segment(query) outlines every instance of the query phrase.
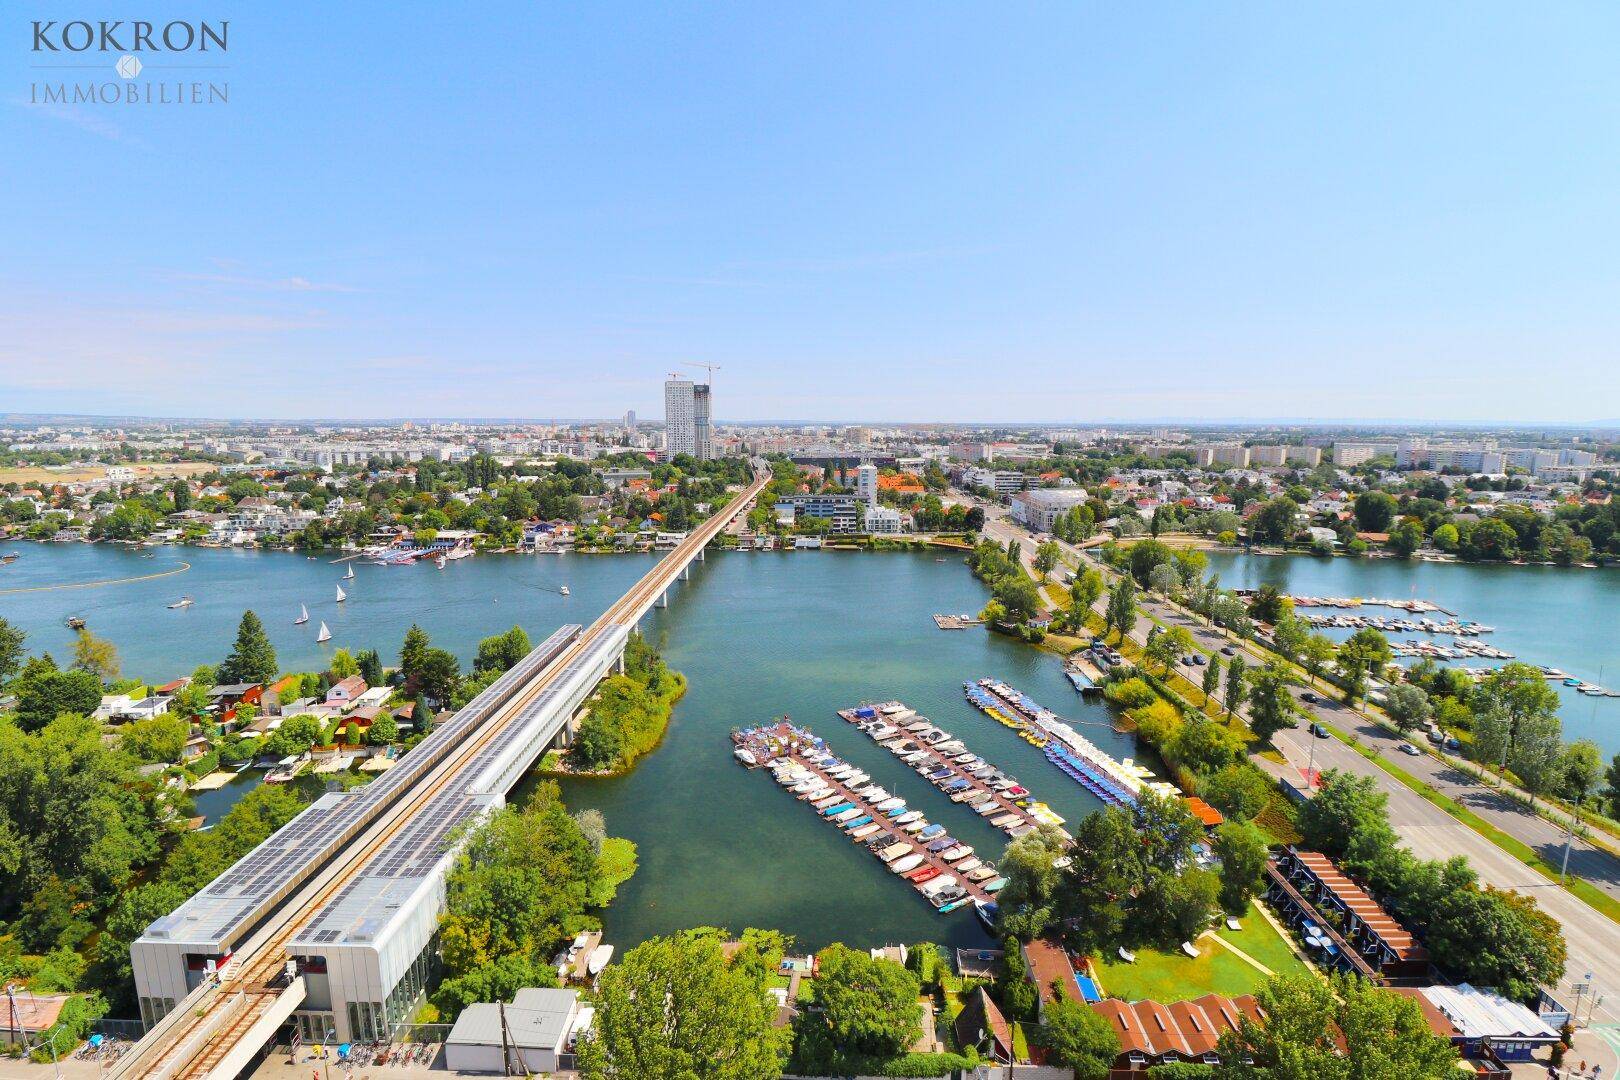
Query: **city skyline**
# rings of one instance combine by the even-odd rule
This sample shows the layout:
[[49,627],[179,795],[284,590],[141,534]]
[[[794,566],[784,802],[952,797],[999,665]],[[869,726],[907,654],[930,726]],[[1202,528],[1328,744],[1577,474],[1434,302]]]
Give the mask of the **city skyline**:
[[[1609,49],[1620,14],[1593,8],[1554,17],[1499,5],[1469,12],[1208,11],[864,12],[858,21],[807,11],[564,12],[508,6],[378,25],[359,11],[284,12],[231,30],[231,102],[204,110],[27,105],[26,86],[0,112],[14,206],[10,250],[28,255],[0,269],[0,402],[16,411],[262,418],[658,414],[658,375],[694,360],[722,364],[723,423],[816,418],[944,422],[1141,422],[1313,416],[1420,423],[1603,422],[1620,415],[1608,268],[1619,230],[1610,197],[1617,129]],[[478,71],[451,96],[395,70],[431,36],[443,67]],[[114,195],[88,200],[70,176],[117,176]],[[28,52],[6,50],[8,76],[27,80]]]

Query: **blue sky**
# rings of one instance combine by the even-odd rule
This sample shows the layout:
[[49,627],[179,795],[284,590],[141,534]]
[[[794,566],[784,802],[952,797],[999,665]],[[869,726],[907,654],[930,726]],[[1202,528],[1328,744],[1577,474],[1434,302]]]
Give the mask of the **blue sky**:
[[[0,410],[287,417],[661,415],[660,380],[684,362],[714,361],[718,419],[1085,420],[1264,416],[1579,421],[1620,417],[1620,64],[1620,9],[1610,5],[1124,5],[734,5],[386,4],[108,4],[9,4],[0,25]],[[228,106],[30,105],[30,82],[83,74],[31,70],[30,19],[230,18]]]

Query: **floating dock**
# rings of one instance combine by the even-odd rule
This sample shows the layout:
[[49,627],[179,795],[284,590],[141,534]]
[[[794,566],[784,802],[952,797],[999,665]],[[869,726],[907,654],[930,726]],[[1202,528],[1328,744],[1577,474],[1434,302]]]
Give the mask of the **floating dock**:
[[938,627],[943,630],[965,630],[972,626],[981,624],[982,620],[966,614],[940,614],[936,613],[932,617]]
[[965,761],[955,760],[971,753],[961,741],[899,701],[841,709],[837,714],[863,731],[955,801],[1015,839],[1043,824],[1061,829],[1064,819],[1038,800],[1015,779],[976,754]]
[[928,825],[919,812],[908,810],[903,800],[879,787],[870,776],[832,755],[826,743],[807,730],[785,720],[732,733],[735,759],[750,769],[768,768],[779,785],[843,830],[905,880],[942,914],[976,902],[988,902],[1006,883],[992,864],[973,857],[972,849],[947,836],[942,826]]
[[976,683],[964,683],[964,689],[969,701],[995,719],[1037,743],[1053,765],[1107,805],[1135,808],[1139,792],[1146,790],[1164,797],[1181,797],[1181,792],[1174,785],[1156,780],[1151,771],[1129,760],[1118,761],[1082,736],[1062,718],[1011,686],[991,679],[981,679]]

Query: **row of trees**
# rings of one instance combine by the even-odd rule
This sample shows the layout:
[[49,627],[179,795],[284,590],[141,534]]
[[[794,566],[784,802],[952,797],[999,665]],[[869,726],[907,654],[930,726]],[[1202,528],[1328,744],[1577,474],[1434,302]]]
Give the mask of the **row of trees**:
[[629,767],[639,757],[653,749],[661,739],[676,701],[685,691],[685,680],[679,673],[670,671],[656,650],[637,632],[626,642],[623,673],[608,676],[589,702],[587,715],[581,723],[569,755],[572,767],[584,771],[618,771]]

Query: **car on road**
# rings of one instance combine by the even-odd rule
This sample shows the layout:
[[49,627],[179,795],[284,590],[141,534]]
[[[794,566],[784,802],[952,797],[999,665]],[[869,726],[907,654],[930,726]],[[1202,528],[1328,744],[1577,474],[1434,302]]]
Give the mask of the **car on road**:
[[1230,657],[1235,655],[1235,650],[1230,645],[1224,646],[1220,650],[1222,654]]
[[1313,692],[1307,691],[1301,694],[1301,700],[1308,704],[1315,705],[1321,704],[1321,698]]
[[1195,654],[1190,657],[1190,663],[1196,666],[1202,666],[1206,665],[1206,658],[1201,654]]
[[1400,752],[1413,756],[1418,756],[1422,753],[1416,746],[1409,742],[1404,742],[1400,744]]
[[1315,737],[1324,739],[1329,737],[1328,733],[1319,723],[1312,723],[1309,727],[1310,733]]

